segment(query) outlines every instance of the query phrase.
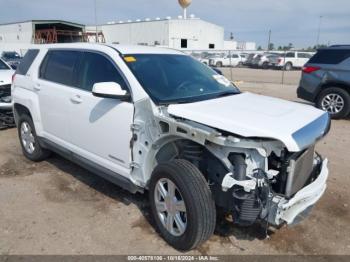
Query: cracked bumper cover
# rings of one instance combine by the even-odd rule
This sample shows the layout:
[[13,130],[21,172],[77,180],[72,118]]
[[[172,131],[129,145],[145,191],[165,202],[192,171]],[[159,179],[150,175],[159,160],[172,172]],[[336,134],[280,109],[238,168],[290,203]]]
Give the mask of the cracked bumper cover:
[[311,183],[296,193],[292,199],[286,200],[285,198],[277,197],[272,199],[273,203],[273,207],[268,216],[269,223],[276,225],[280,225],[284,223],[290,224],[294,224],[300,220],[296,218],[299,216],[302,216],[304,212],[309,211],[316,202],[321,198],[325,191],[326,187],[326,182],[329,174],[328,167],[328,159],[323,160],[321,170],[316,180]]

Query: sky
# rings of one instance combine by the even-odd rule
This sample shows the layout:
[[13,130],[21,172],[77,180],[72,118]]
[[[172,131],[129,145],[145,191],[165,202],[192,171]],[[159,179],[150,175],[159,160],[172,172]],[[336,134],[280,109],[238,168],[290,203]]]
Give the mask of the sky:
[[[193,0],[191,5],[188,9],[188,14],[193,14],[202,19],[225,27],[225,35],[228,39],[232,31],[235,40],[244,41],[253,41],[265,48],[268,42],[268,31],[271,30],[271,41],[275,46],[292,44],[298,48],[312,46],[317,43],[318,28],[320,23],[320,44],[350,44],[350,0],[320,0],[316,1],[306,0]],[[94,7],[94,0],[0,0],[0,23],[37,19],[55,19],[72,21],[90,25],[95,24]],[[97,23],[101,24],[109,21],[130,20],[171,16],[175,18],[183,13],[176,0],[97,0]]]

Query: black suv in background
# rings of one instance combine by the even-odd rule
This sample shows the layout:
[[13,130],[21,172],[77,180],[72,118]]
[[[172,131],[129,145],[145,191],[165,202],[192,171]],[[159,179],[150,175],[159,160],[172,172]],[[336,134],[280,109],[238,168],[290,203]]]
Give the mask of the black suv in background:
[[318,108],[329,112],[332,118],[337,119],[347,117],[350,113],[350,45],[339,45],[321,49],[318,50],[318,51],[303,68],[303,71],[299,87],[297,91],[298,97],[315,103]]

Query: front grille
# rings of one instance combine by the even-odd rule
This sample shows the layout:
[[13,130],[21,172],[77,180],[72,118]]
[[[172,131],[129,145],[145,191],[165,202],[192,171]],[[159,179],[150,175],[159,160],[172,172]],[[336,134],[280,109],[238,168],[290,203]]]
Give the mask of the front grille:
[[304,151],[301,155],[291,158],[289,163],[288,172],[288,176],[287,180],[285,193],[287,197],[291,197],[293,195],[298,191],[305,186],[311,175],[314,167],[314,156],[315,150],[314,145],[308,149]]

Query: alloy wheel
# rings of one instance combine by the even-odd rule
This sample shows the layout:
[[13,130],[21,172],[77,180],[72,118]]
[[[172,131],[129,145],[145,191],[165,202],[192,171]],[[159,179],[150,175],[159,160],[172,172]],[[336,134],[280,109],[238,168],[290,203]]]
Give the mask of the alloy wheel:
[[337,94],[333,93],[327,95],[322,99],[321,106],[323,110],[328,112],[331,114],[336,114],[342,111],[344,108],[345,103],[343,97]]
[[21,133],[21,140],[24,148],[27,153],[32,154],[35,150],[35,139],[32,130],[31,126],[26,122],[22,122],[20,131]]
[[186,231],[187,223],[187,215],[186,206],[184,201],[179,190],[173,182],[169,179],[163,178],[158,181],[154,193],[155,205],[157,212],[159,218],[164,227],[171,235],[176,236],[181,236]]

